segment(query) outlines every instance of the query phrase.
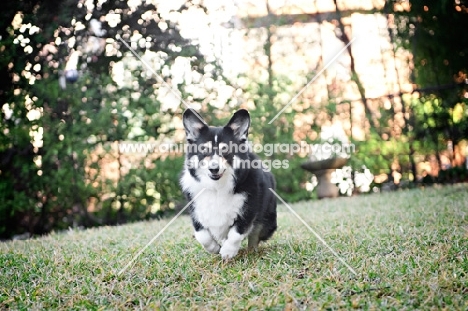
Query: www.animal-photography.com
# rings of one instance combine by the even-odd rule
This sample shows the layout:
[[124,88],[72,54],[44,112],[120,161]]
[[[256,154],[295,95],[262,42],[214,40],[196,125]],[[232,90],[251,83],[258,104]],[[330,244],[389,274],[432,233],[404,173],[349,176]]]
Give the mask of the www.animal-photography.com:
[[0,309],[11,310],[371,310],[468,310],[468,35],[455,29],[468,29],[468,3],[464,0],[432,2],[416,0],[314,1],[287,0],[65,1],[35,0],[31,2],[18,1],[2,8],[0,79]]

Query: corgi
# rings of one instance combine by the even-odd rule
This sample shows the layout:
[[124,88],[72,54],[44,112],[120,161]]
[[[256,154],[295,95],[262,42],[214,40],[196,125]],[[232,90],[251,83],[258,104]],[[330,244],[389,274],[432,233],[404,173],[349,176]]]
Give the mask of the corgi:
[[270,189],[275,189],[276,185],[274,177],[265,166],[258,164],[262,161],[250,150],[247,139],[250,126],[250,116],[247,110],[242,109],[236,112],[224,127],[218,127],[208,126],[198,113],[191,109],[187,109],[183,115],[183,123],[186,134],[185,162],[180,181],[181,188],[187,199],[191,202],[189,209],[196,239],[203,247],[207,251],[214,254],[220,254],[223,260],[228,260],[236,256],[244,239],[248,236],[248,250],[257,250],[259,242],[265,241],[271,237],[277,228],[276,198]]

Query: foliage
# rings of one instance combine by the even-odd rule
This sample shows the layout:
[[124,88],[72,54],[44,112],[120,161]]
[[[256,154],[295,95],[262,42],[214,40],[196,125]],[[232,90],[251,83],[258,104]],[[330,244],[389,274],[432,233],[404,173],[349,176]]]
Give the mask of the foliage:
[[[468,36],[453,29],[466,29],[468,22],[467,18],[468,12],[467,2],[463,0],[457,1],[444,1],[430,2],[422,0],[409,0],[410,10],[407,12],[396,12],[396,28],[397,42],[400,46],[412,51],[414,67],[413,76],[414,82],[423,87],[449,85],[462,82],[467,72],[468,44]],[[401,1],[388,1],[392,4]]]
[[[411,139],[413,139],[417,148],[421,145],[421,141],[425,140],[424,147],[428,147],[427,143],[432,144],[431,149],[438,154],[440,145],[444,145],[449,139],[455,145],[461,140],[465,138],[468,131],[468,101],[466,95],[468,91],[466,84],[468,76],[468,36],[463,32],[452,31],[456,29],[466,29],[468,25],[468,4],[464,1],[450,1],[430,2],[419,0],[410,0],[410,12],[396,12],[396,35],[398,45],[412,52],[414,69],[412,75],[413,81],[418,87],[419,97],[411,99],[408,107],[412,115],[408,125],[413,131]],[[393,3],[399,1],[389,1]]]
[[353,164],[359,166],[364,164],[374,172],[389,173],[394,162],[398,162],[404,173],[404,178],[416,181],[416,156],[438,154],[445,149],[449,140],[454,146],[462,140],[467,138],[468,128],[468,89],[466,85],[468,70],[468,36],[463,32],[453,31],[453,29],[466,29],[468,25],[468,9],[466,1],[450,1],[430,2],[422,0],[413,0],[407,1],[394,0],[387,1],[384,12],[394,17],[395,27],[390,25],[388,30],[396,51],[402,49],[412,52],[412,78],[416,91],[412,94],[400,94],[399,98],[402,103],[401,115],[404,122],[400,130],[396,131],[396,113],[394,107],[394,97],[390,98],[392,105],[391,109],[379,108],[377,113],[380,117],[380,128],[372,127],[366,141],[355,143],[359,152],[351,159]]
[[[180,203],[181,196],[177,180],[182,161],[181,156],[129,155],[120,153],[115,146],[118,141],[155,141],[170,140],[180,131],[174,118],[183,109],[164,106],[161,93],[167,86],[178,89],[182,97],[198,108],[210,124],[211,119],[227,119],[240,101],[250,110],[253,122],[250,138],[257,144],[290,144],[294,142],[295,116],[308,113],[317,118],[315,108],[294,102],[272,124],[268,123],[298,91],[299,82],[273,71],[272,45],[277,39],[276,27],[263,27],[259,33],[264,43],[259,59],[268,63],[259,77],[252,73],[243,78],[247,82],[233,92],[235,98],[221,108],[210,101],[218,90],[203,88],[205,79],[225,86],[230,83],[221,75],[219,65],[205,60],[198,47],[180,34],[176,21],[184,11],[196,9],[207,11],[196,1],[185,1],[184,5],[171,11],[164,11],[165,6],[144,2],[136,7],[132,1],[77,1],[34,0],[11,2],[3,8],[0,21],[0,99],[2,111],[0,129],[0,238],[26,232],[40,234],[73,226],[90,226],[98,224],[114,224],[157,216]],[[429,4],[421,0],[411,0],[409,11],[394,11],[394,4],[407,1],[387,0],[384,12],[395,18],[395,28],[388,28],[396,50],[403,49],[413,52],[413,81],[417,86],[417,92],[411,96],[401,97],[402,109],[396,113],[396,100],[392,97],[392,108],[379,107],[373,116],[367,104],[364,127],[371,126],[364,141],[352,141],[358,149],[349,162],[355,169],[365,166],[375,173],[387,173],[396,161],[403,169],[405,178],[415,174],[414,158],[418,155],[437,154],[451,141],[455,144],[467,136],[468,128],[468,102],[465,82],[467,78],[468,38],[465,33],[451,30],[468,28],[466,1],[443,1]],[[280,195],[289,202],[312,198],[304,186],[311,175],[299,168],[304,159],[294,154],[278,152],[270,156],[260,155],[266,160],[288,162],[288,168],[274,169]],[[74,55],[78,55],[79,80],[61,89],[58,83]],[[164,81],[156,77],[131,54],[119,38],[123,39],[140,55],[151,61],[151,65]],[[182,62],[188,66],[191,77],[175,77],[172,69]],[[332,121],[340,107],[331,98],[324,114]],[[319,123],[314,121],[309,132],[319,132]],[[397,113],[403,118],[403,125],[396,126]],[[91,24],[100,21],[101,29]],[[353,80],[360,81],[353,71]]]
[[[2,117],[0,128],[0,237],[4,238],[25,232],[40,234],[73,226],[88,226],[100,224],[112,224],[151,217],[170,207],[181,198],[177,178],[182,159],[171,157],[163,158],[150,155],[152,165],[144,165],[146,157],[134,156],[141,161],[128,170],[129,156],[116,153],[115,142],[126,140],[143,141],[171,136],[176,129],[170,121],[176,109],[161,113],[162,105],[157,93],[162,84],[140,64],[127,66],[134,58],[117,38],[124,38],[139,55],[151,52],[158,57],[163,78],[170,82],[172,65],[181,59],[187,59],[191,70],[198,70],[201,77],[216,78],[218,67],[214,64],[206,71],[205,61],[197,46],[181,36],[176,24],[152,4],[144,3],[137,7],[126,1],[107,1],[102,3],[67,1],[38,0],[13,2],[2,10],[0,22],[1,49],[0,70]],[[77,53],[79,78],[76,83],[68,83],[65,90],[58,83],[73,53]],[[112,76],[115,65],[122,60],[126,70],[132,73],[118,85]],[[173,12],[180,13],[196,5],[188,2]],[[118,163],[114,176],[109,176],[109,162]],[[91,25],[94,21],[102,21],[102,30]],[[174,84],[184,93],[184,81]],[[109,16],[117,17],[117,23],[110,22]]]
[[439,183],[440,184],[464,183],[468,182],[468,169],[462,165],[458,167],[454,167],[443,170],[439,172],[438,176],[434,177],[430,175],[426,175],[422,180],[422,183],[425,184],[430,185]]
[[[286,103],[282,102],[280,95],[292,93],[288,90],[292,84],[290,80],[280,75],[275,75],[272,80],[272,84],[258,80],[251,80],[244,91],[245,101],[254,104],[249,109],[251,114],[252,122],[251,128],[252,142],[264,145],[277,145],[281,144],[290,145],[295,143],[293,137],[294,125],[293,127],[294,114],[286,112],[279,116],[272,124],[268,124],[283,108]],[[272,172],[277,180],[277,193],[288,202],[296,202],[301,200],[310,199],[311,194],[305,190],[304,184],[308,181],[309,174],[300,168],[300,164],[306,160],[297,156],[299,155],[285,152],[274,152],[268,156],[260,154],[265,160],[272,161],[278,161],[282,163],[287,163],[287,167],[282,165],[278,168],[272,168]]]

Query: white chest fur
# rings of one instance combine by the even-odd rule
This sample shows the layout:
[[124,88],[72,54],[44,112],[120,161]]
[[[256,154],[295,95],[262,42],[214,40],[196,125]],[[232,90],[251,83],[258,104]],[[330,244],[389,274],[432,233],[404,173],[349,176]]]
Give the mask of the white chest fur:
[[[246,194],[233,194],[233,176],[224,176],[228,179],[216,184],[221,187],[212,187],[213,183],[195,180],[186,170],[182,178],[182,185],[184,189],[189,191],[193,197],[197,196],[194,202],[194,215],[196,219],[203,227],[207,228],[214,237],[219,241],[225,241],[230,228],[233,224],[235,220],[241,212],[246,198]],[[196,196],[203,188],[204,190],[200,195]]]
[[223,241],[226,237],[230,228],[241,211],[241,209],[244,204],[245,196],[240,194],[234,194],[217,190],[206,189],[195,201],[195,210],[194,208],[195,217],[204,227],[209,229],[211,233],[219,240]]

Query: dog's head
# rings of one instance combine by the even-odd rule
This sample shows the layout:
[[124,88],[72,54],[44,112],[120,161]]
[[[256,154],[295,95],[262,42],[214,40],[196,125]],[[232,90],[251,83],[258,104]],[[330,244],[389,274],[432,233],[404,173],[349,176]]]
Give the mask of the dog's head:
[[225,176],[233,175],[236,167],[236,161],[248,159],[248,147],[247,138],[250,125],[250,117],[248,111],[243,109],[236,112],[224,127],[218,127],[208,126],[206,122],[192,109],[188,109],[184,112],[183,121],[188,145],[186,149],[186,163],[191,175],[198,179],[218,181],[219,180],[226,180]]

